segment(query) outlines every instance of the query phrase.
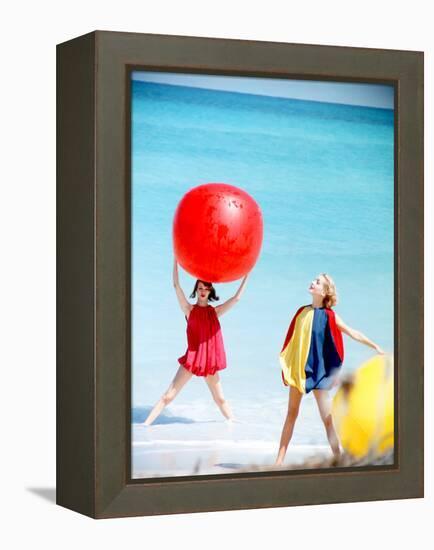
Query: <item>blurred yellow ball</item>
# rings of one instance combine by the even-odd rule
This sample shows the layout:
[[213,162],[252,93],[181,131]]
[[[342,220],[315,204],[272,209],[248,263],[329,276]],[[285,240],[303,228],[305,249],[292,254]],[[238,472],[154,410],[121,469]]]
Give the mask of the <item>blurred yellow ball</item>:
[[362,365],[354,374],[350,382],[343,384],[334,397],[332,409],[332,414],[335,426],[343,448],[354,457],[361,458],[369,453],[380,455],[393,448],[394,442],[394,378],[393,357],[389,355],[377,355]]

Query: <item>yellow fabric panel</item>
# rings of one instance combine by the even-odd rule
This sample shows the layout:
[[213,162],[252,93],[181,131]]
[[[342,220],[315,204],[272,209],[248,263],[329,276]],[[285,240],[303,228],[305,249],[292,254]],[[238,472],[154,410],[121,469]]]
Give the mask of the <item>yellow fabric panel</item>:
[[311,342],[312,326],[314,314],[314,309],[308,306],[297,316],[293,334],[285,349],[280,354],[280,363],[285,381],[288,385],[295,386],[301,393],[305,393],[305,381],[306,383],[305,369]]

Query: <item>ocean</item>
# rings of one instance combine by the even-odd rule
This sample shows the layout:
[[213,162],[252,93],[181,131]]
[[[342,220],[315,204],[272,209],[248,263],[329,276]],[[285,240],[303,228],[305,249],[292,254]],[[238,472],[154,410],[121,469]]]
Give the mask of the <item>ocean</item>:
[[[210,441],[225,449],[230,442],[249,441],[249,445],[277,449],[288,400],[288,389],[282,385],[278,357],[290,320],[299,306],[311,302],[307,288],[317,273],[328,272],[335,280],[340,300],[335,310],[346,324],[362,332],[388,352],[393,352],[394,234],[394,110],[260,96],[250,94],[132,81],[132,374],[133,470],[164,475],[166,466],[159,467],[141,451],[168,444]],[[177,360],[186,350],[186,322],[178,304],[172,284],[173,257],[171,235],[173,215],[180,199],[191,187],[210,182],[223,182],[240,187],[253,196],[262,210],[264,225],[263,249],[240,302],[220,319],[229,367],[220,374],[224,393],[240,423],[230,430],[221,427],[222,419],[204,381],[194,377],[148,432],[138,425],[168,386],[178,367]],[[291,446],[324,446],[328,443],[311,393],[303,399]],[[349,373],[374,354],[373,350],[344,336],[345,352],[343,374]],[[222,302],[234,294],[240,282],[215,285]],[[181,286],[188,297],[195,280],[180,269]]]

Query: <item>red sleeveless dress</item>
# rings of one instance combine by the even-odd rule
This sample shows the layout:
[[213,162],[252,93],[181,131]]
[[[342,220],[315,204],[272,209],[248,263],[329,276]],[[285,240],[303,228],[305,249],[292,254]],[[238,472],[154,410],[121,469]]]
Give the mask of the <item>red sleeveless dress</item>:
[[210,306],[201,306],[194,304],[187,321],[187,339],[188,345],[186,353],[177,361],[185,368],[197,376],[202,376],[213,375],[218,371],[226,368],[226,357],[220,324],[216,313],[214,307]]

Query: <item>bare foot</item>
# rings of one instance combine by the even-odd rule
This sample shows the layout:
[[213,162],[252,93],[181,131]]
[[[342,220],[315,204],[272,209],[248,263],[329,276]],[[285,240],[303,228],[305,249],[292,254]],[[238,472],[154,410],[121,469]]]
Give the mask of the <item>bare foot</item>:
[[342,453],[340,449],[333,451],[333,459],[335,463],[338,463],[342,455]]

